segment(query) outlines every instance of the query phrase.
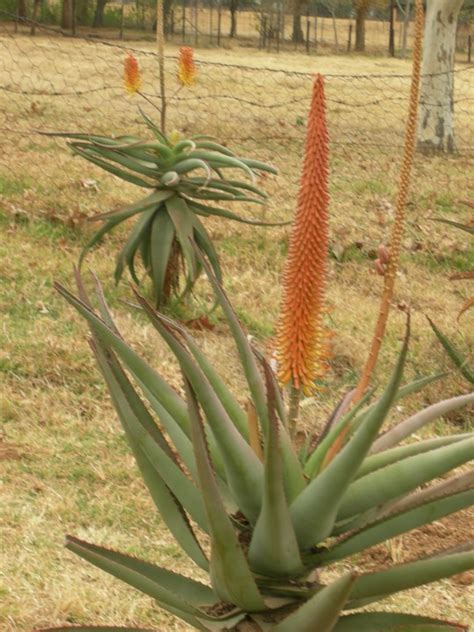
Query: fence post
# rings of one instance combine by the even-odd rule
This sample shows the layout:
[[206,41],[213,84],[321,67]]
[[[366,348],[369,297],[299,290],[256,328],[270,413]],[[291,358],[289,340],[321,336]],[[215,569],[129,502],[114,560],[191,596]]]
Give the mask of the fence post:
[[315,8],[315,14],[314,19],[315,17],[314,24],[314,43],[315,51],[317,51],[318,41],[318,18],[317,13]]
[[199,16],[198,9],[198,0],[195,0],[194,9],[194,19],[195,25],[194,23],[195,33],[195,46],[199,45],[198,44],[198,14]]
[[221,16],[222,18],[221,11],[222,13],[221,4],[221,0],[219,0],[218,7],[218,14],[217,35],[217,46],[219,47],[221,43]]
[[265,15],[263,16],[262,31],[262,49],[266,49],[267,39],[267,16]]
[[470,65],[471,62],[472,50],[472,35],[468,35],[467,50],[467,61]]
[[185,0],[183,0],[182,9],[182,40],[184,44],[186,41],[186,9]]
[[213,37],[213,32],[212,34],[213,28],[213,5],[211,1],[209,4],[209,26],[210,30],[209,37],[209,41],[210,45],[212,45]]
[[351,22],[349,25],[348,33],[347,52],[349,53],[351,52],[352,42],[352,35],[353,25]]
[[394,26],[395,10],[396,12],[394,0],[390,0],[390,10],[389,33],[389,54],[391,57],[395,57],[395,30]]
[[121,0],[120,19],[120,25],[119,36],[120,40],[123,40],[124,30],[124,0]]
[[32,20],[30,34],[32,36],[34,36],[36,32],[36,28],[38,9],[40,4],[40,0],[34,0],[33,9]]
[[310,51],[310,16],[309,9],[308,9],[306,17],[306,51],[308,55]]

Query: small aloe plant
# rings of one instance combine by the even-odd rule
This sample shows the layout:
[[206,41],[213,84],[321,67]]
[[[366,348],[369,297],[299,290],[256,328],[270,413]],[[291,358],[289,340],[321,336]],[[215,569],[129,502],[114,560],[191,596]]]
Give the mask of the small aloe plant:
[[[149,195],[137,202],[120,210],[103,213],[91,219],[101,221],[102,225],[85,246],[80,259],[108,233],[123,222],[138,216],[126,242],[118,256],[115,271],[115,279],[118,284],[126,266],[137,285],[140,281],[136,265],[137,256],[141,257],[143,268],[152,281],[154,302],[157,307],[167,304],[174,293],[181,297],[191,291],[203,268],[190,245],[191,238],[210,263],[217,277],[221,278],[221,268],[217,252],[201,218],[214,216],[254,225],[283,225],[289,222],[272,223],[245,218],[218,204],[232,202],[263,204],[268,196],[254,183],[259,172],[278,173],[275,168],[262,162],[236,156],[230,149],[205,136],[195,136],[189,139],[181,139],[175,134],[166,135],[142,112],[143,119],[154,138],[145,140],[131,135],[114,138],[84,134],[53,134],[70,139],[69,145],[73,152],[121,179],[149,190]],[[249,179],[249,183],[224,176],[227,169],[243,171]],[[184,284],[180,284],[180,269],[184,270]]]
[[[374,572],[348,572],[353,556],[359,557],[369,548],[474,504],[474,473],[448,476],[441,482],[435,480],[471,460],[474,453],[474,434],[451,435],[401,444],[422,427],[450,410],[474,403],[474,394],[463,395],[429,406],[381,433],[382,426],[394,403],[440,377],[434,375],[400,387],[408,349],[409,327],[393,373],[383,393],[371,403],[368,394],[354,406],[339,405],[322,433],[313,435],[309,449],[298,455],[291,441],[282,395],[268,362],[253,349],[224,292],[205,260],[200,258],[232,331],[248,386],[250,406],[242,407],[188,332],[136,294],[139,304],[177,359],[183,376],[183,395],[177,392],[127,344],[114,324],[102,293],[98,291],[98,312],[93,307],[78,274],[79,297],[58,285],[58,290],[88,322],[92,335],[92,348],[138,466],[159,513],[190,562],[210,574],[206,584],[142,560],[68,536],[67,547],[86,560],[155,599],[158,605],[198,630],[298,632],[373,632],[434,630],[441,632],[465,630],[465,626],[413,614],[359,610],[402,590],[429,583],[474,568],[474,546],[464,546]],[[325,458],[344,428],[348,429],[338,454],[325,466]],[[320,572],[335,567],[341,577],[328,583]],[[55,630],[111,631],[122,628],[76,627]],[[204,553],[203,538],[210,543],[210,555]]]

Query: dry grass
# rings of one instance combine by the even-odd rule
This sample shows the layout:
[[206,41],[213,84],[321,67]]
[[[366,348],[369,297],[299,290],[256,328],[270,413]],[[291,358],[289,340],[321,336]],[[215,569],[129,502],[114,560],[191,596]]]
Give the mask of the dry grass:
[[[53,279],[71,285],[71,268],[92,229],[79,220],[100,210],[108,210],[139,194],[80,161],[72,159],[58,141],[14,133],[35,128],[118,132],[131,128],[143,131],[136,113],[136,101],[125,100],[121,91],[121,52],[90,43],[44,39],[0,39],[0,85],[41,94],[1,93],[0,102],[5,133],[0,161],[0,232],[0,309],[2,313],[0,368],[4,389],[0,398],[1,440],[2,500],[0,508],[3,542],[0,553],[0,628],[17,632],[57,623],[149,624],[164,632],[187,628],[153,608],[152,603],[62,550],[64,532],[146,556],[166,566],[190,571],[156,514],[133,464],[86,343],[84,326],[52,289]],[[407,83],[328,79],[329,117],[333,140],[331,230],[334,254],[330,265],[329,320],[335,332],[333,367],[322,395],[304,408],[304,423],[309,426],[323,419],[333,402],[355,379],[362,365],[375,318],[381,282],[372,272],[371,252],[387,238],[395,192],[400,141]],[[470,214],[457,200],[474,197],[469,158],[462,156],[450,159],[432,158],[418,161],[396,302],[409,304],[413,312],[413,335],[407,378],[446,368],[450,374],[444,382],[405,402],[395,414],[404,415],[423,403],[468,390],[465,382],[452,370],[425,323],[427,313],[465,349],[473,348],[472,311],[458,328],[454,315],[471,290],[467,282],[449,283],[448,272],[472,267],[474,256],[467,237],[425,220],[431,214],[468,220]],[[309,81],[301,76],[202,66],[196,92],[201,96],[230,93],[246,100],[246,104],[212,98],[176,102],[169,125],[224,136],[233,147],[279,164],[283,175],[261,183],[273,196],[264,216],[281,219],[292,217],[303,133]],[[224,265],[227,289],[244,323],[263,348],[269,350],[280,297],[279,280],[288,238],[288,229],[256,229],[214,221],[209,224]],[[176,367],[151,329],[121,301],[130,295],[125,283],[114,289],[110,280],[121,233],[90,255],[88,264],[102,278],[117,321],[129,340],[179,387]],[[224,51],[202,51],[200,59],[334,73],[409,73],[408,63],[383,59],[282,57]],[[389,607],[404,607],[468,622],[473,603],[473,590],[452,580],[391,599]],[[224,323],[217,320],[215,331],[196,334],[207,353],[237,393],[242,392],[242,377],[231,369],[235,354]],[[382,382],[393,362],[402,333],[404,316],[395,306],[377,375]],[[473,422],[466,410],[425,432],[456,431]],[[410,539],[397,540],[387,552],[389,560],[407,559],[413,550]],[[153,93],[154,58],[139,56],[148,92]],[[448,524],[466,535],[469,516]],[[197,293],[201,301],[209,302],[209,288],[203,280]],[[73,93],[103,85],[108,89],[77,96]],[[466,110],[459,129],[468,128],[470,113]],[[189,319],[197,308],[188,306],[180,313]],[[373,147],[372,140],[389,142],[389,148]],[[359,110],[343,105],[353,100],[363,103]],[[418,552],[432,540],[429,534],[417,546]],[[72,91],[71,95],[56,97],[43,93]],[[98,181],[98,190],[85,186],[90,178]],[[192,91],[177,96],[193,97]]]

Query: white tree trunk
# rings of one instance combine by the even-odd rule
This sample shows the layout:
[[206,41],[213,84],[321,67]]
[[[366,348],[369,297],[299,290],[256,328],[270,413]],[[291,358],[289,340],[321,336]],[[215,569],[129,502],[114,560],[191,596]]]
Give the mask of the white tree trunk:
[[457,19],[464,0],[427,0],[427,6],[423,52],[422,77],[420,100],[420,114],[418,132],[418,148],[423,151],[440,151],[451,152],[455,150],[454,129],[454,106],[453,102],[454,86],[454,60]]

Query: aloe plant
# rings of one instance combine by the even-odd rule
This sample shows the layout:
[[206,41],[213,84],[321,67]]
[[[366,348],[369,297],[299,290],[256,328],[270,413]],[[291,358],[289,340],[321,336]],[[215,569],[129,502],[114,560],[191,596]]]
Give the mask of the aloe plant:
[[[141,257],[143,267],[152,282],[155,306],[167,304],[174,293],[180,297],[190,292],[203,268],[190,245],[190,237],[210,262],[217,277],[221,279],[221,268],[218,255],[206,228],[200,218],[214,216],[254,225],[283,225],[288,222],[271,223],[245,218],[218,204],[232,202],[263,204],[268,196],[254,183],[258,172],[277,173],[276,169],[262,162],[236,156],[230,149],[205,136],[195,136],[189,139],[179,139],[174,133],[167,136],[142,111],[142,116],[153,138],[144,140],[136,136],[122,136],[114,138],[84,134],[53,134],[70,139],[69,145],[74,153],[125,181],[149,190],[147,197],[125,208],[97,215],[91,219],[101,221],[102,225],[85,246],[80,259],[108,233],[123,222],[138,216],[125,244],[118,255],[114,279],[119,282],[126,266],[135,283],[141,282],[136,267],[137,256]],[[227,169],[242,171],[251,181],[245,182],[224,176]],[[184,282],[180,288],[180,269],[184,271]]]
[[[393,373],[383,392],[371,402],[369,393],[353,407],[339,406],[322,433],[313,437],[305,454],[298,455],[289,438],[286,411],[277,382],[267,361],[253,349],[221,286],[202,256],[196,252],[228,321],[248,385],[248,397],[254,414],[249,416],[186,330],[156,310],[137,293],[137,301],[178,361],[183,378],[183,394],[173,389],[161,375],[129,346],[115,326],[100,289],[95,310],[78,273],[79,296],[58,285],[58,290],[86,320],[92,333],[92,348],[139,469],[161,517],[192,564],[210,573],[208,583],[199,582],[143,560],[67,536],[67,547],[89,562],[155,599],[158,605],[198,630],[298,632],[371,632],[435,630],[440,632],[467,629],[462,625],[404,613],[358,611],[397,592],[428,583],[474,568],[474,548],[472,544],[375,572],[347,572],[351,559],[373,546],[474,504],[474,473],[447,476],[441,483],[434,482],[470,460],[474,453],[474,433],[400,443],[447,410],[474,403],[474,394],[439,402],[380,433],[393,404],[441,376],[431,376],[400,387],[408,349],[409,326]],[[323,460],[343,428],[348,428],[342,448],[326,467]],[[321,579],[320,569],[337,568],[341,577],[328,583]],[[124,629],[77,626],[55,630],[109,631]],[[210,556],[202,546],[203,537],[210,543]]]

